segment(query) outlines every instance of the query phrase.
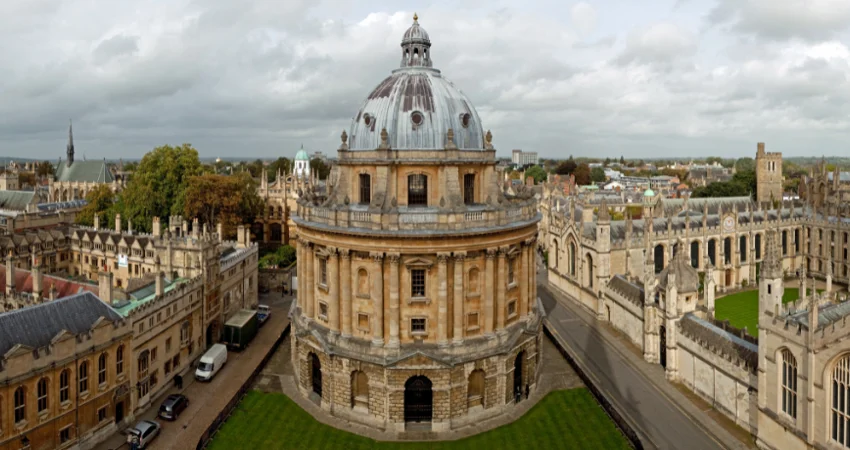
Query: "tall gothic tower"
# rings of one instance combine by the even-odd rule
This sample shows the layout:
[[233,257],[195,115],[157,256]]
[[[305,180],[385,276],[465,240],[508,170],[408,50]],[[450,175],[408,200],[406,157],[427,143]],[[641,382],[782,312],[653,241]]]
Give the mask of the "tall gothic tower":
[[761,203],[779,201],[783,200],[783,183],[782,160],[782,154],[778,152],[765,153],[765,143],[757,143],[756,165],[757,201]]

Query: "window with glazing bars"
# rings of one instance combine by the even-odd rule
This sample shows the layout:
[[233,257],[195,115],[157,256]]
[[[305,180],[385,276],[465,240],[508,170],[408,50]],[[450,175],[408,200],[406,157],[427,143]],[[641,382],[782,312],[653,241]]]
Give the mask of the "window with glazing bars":
[[426,318],[411,318],[411,332],[418,333],[422,333],[426,332]]
[[413,174],[408,176],[408,206],[427,206],[428,203],[427,198],[427,176],[422,174]]
[[359,174],[360,192],[360,204],[369,204],[371,201],[371,176],[368,174]]
[[464,203],[468,205],[475,203],[474,189],[475,187],[475,174],[465,174],[463,180],[463,189]]
[[425,269],[415,269],[411,271],[411,297],[425,297]]
[[319,260],[319,269],[320,273],[319,282],[322,285],[327,285],[327,260],[323,258],[322,258],[320,259]]

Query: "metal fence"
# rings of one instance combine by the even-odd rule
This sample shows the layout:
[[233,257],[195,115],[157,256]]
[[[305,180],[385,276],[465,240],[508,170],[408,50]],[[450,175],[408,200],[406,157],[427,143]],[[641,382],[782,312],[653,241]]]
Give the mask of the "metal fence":
[[219,413],[202,435],[196,447],[196,450],[204,450],[215,434],[232,413],[239,404],[254,382],[280,345],[290,333],[291,325],[287,325],[278,339],[274,342],[261,362],[227,404]]
[[595,386],[590,378],[585,373],[570,354],[566,351],[558,340],[553,335],[547,326],[544,326],[544,331],[573,369],[578,375],[599,404],[615,424],[634,449],[639,450],[643,450],[643,445],[634,429],[630,426],[602,392]]

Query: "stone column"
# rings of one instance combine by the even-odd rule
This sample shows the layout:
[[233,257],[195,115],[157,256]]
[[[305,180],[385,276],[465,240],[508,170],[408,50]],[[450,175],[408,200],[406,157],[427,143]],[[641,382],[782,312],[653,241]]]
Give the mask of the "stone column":
[[521,257],[519,273],[519,291],[517,311],[521,319],[524,319],[527,315],[528,305],[530,298],[530,289],[529,284],[532,280],[532,272],[530,271],[529,256],[529,252],[531,248],[528,241],[524,241],[521,246]]
[[448,345],[448,318],[447,313],[448,307],[447,303],[448,285],[447,265],[449,254],[445,253],[438,253],[437,257],[438,269],[438,345],[443,346]]
[[337,249],[328,247],[329,255],[328,261],[329,265],[328,295],[329,299],[329,326],[331,334],[338,334],[340,330],[340,293],[339,258]]
[[484,301],[484,330],[485,334],[493,334],[494,316],[494,296],[493,298],[495,281],[494,260],[496,254],[494,249],[487,249],[485,256],[486,261],[485,266]]
[[464,293],[463,285],[465,252],[456,252],[454,256],[454,282],[452,299],[453,315],[453,343],[458,344],[462,343],[463,337]]
[[305,315],[312,320],[314,317],[314,306],[315,284],[315,279],[314,275],[316,270],[315,261],[314,250],[311,243],[305,241],[304,245],[306,268],[305,272],[306,276],[304,293],[305,301],[304,307]]
[[531,276],[531,297],[528,304],[528,313],[532,314],[537,305],[537,276],[536,265],[537,261],[536,246],[536,238],[532,238],[532,240],[529,251],[530,251],[530,257],[532,261]]
[[372,253],[371,255],[375,263],[376,268],[373,280],[372,294],[374,301],[374,310],[372,327],[373,337],[372,344],[375,346],[383,346],[384,342],[383,335],[384,328],[383,310],[384,306],[383,297],[383,259],[384,257],[382,253]]
[[505,325],[506,307],[505,303],[506,279],[506,248],[499,248],[497,259],[498,269],[495,288],[496,292],[496,328],[498,331],[502,331]]
[[400,344],[399,334],[400,316],[400,286],[399,270],[400,254],[389,254],[388,257],[390,265],[389,274],[390,279],[389,282],[390,287],[389,298],[390,306],[389,304],[390,318],[389,322],[390,334],[388,347],[397,348]]
[[351,337],[352,323],[353,322],[351,307],[351,266],[350,251],[347,249],[340,249],[339,256],[341,260],[340,273],[340,292],[341,314],[340,323],[341,321],[341,332],[343,337]]
[[269,223],[265,222],[267,223],[263,223],[263,242],[265,243],[269,243],[270,235],[270,227]]

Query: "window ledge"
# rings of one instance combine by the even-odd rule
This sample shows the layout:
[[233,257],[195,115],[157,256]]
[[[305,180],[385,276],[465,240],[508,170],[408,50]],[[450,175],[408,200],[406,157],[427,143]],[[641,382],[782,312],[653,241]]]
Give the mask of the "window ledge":
[[28,421],[25,419],[24,419],[14,424],[15,429],[20,430],[25,429],[28,425]]
[[321,320],[325,322],[328,322],[328,317],[326,315],[322,315],[320,314],[316,317]]
[[411,331],[410,334],[413,337],[426,337],[428,336],[428,332],[426,331]]
[[80,400],[84,400],[88,398],[89,396],[89,392],[87,391],[79,394],[79,396]]
[[107,391],[108,383],[106,382],[99,384],[98,389],[99,392]]
[[511,314],[510,313],[507,317],[507,320],[511,320],[517,317],[519,315],[515,312]]
[[480,330],[480,326],[476,325],[477,326],[470,326],[465,329],[468,331],[476,331]]
[[518,284],[515,280],[514,282],[510,283],[507,285],[507,289],[510,290],[517,288]]
[[372,297],[368,294],[366,294],[358,293],[357,295],[356,293],[356,298],[365,299],[369,299]]
[[430,305],[431,300],[427,297],[410,297],[408,300],[408,304],[421,304]]
[[70,407],[72,403],[70,400],[65,400],[60,403],[60,409],[64,410]]
[[477,298],[481,296],[481,294],[479,293],[467,293],[466,296],[466,298]]

